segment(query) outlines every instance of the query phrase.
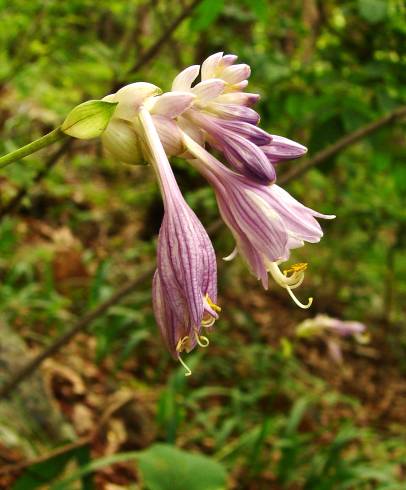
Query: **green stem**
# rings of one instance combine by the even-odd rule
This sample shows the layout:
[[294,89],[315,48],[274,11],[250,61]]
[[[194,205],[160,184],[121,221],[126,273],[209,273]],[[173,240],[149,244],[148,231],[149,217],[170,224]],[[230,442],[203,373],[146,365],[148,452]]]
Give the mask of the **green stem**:
[[36,140],[0,158],[0,169],[5,167],[12,163],[25,157],[45,147],[50,145],[59,140],[69,137],[63,133],[59,127]]

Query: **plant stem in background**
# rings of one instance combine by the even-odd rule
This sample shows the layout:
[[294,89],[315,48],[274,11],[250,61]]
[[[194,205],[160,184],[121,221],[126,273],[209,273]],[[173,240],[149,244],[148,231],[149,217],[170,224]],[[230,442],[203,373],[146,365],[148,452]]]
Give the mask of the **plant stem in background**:
[[0,169],[5,167],[12,163],[38,151],[39,150],[52,144],[63,139],[69,137],[63,133],[59,127],[36,140],[0,158]]

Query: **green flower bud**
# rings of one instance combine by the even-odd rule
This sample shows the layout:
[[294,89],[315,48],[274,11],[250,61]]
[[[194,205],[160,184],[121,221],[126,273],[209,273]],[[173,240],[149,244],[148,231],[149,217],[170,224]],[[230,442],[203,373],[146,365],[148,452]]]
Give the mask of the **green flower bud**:
[[77,106],[70,112],[61,126],[61,130],[66,134],[73,137],[81,139],[86,139],[95,138],[101,135],[104,131],[113,115],[117,105],[117,102],[112,102],[97,100],[90,100]]

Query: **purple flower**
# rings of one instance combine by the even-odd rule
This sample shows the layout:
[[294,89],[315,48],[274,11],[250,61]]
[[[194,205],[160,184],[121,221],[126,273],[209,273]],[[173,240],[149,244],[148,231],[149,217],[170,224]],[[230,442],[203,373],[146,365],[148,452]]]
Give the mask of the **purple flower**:
[[260,183],[267,184],[274,182],[276,178],[274,164],[287,159],[297,158],[307,152],[304,146],[282,137],[271,135],[257,127],[260,117],[251,107],[259,100],[259,95],[241,92],[248,83],[247,79],[250,74],[250,66],[243,64],[235,65],[236,56],[216,53],[205,60],[201,68],[201,81],[192,87],[193,83],[199,75],[200,67],[197,65],[187,68],[176,77],[172,86],[173,93],[190,91],[195,97],[190,109],[183,111],[178,120],[183,130],[193,138],[192,129],[199,128],[203,131],[203,139],[222,153],[229,164],[239,173]]
[[[366,325],[356,321],[345,321],[322,314],[318,314],[314,318],[305,320],[296,327],[296,335],[301,338],[320,337],[325,341],[330,356],[333,361],[338,364],[342,364],[343,358],[340,344],[340,340],[336,337],[353,337],[359,343],[363,344],[369,342],[369,336],[366,330]],[[335,336],[330,334],[336,334]]]
[[186,134],[182,133],[184,142],[193,158],[189,160],[213,185],[221,215],[233,234],[236,241],[236,250],[224,260],[231,260],[239,252],[245,259],[252,273],[261,280],[264,288],[268,288],[268,271],[281,287],[285,288],[298,306],[306,309],[311,305],[312,299],[306,304],[302,304],[291,291],[302,284],[307,264],[296,264],[282,274],[278,265],[289,258],[290,250],[304,245],[305,241],[315,243],[319,241],[323,234],[320,226],[315,218],[333,218],[334,216],[323,215],[304,206],[277,185],[263,185],[244,178],[226,167]]
[[140,107],[139,119],[143,134],[147,158],[152,164],[157,175],[163,197],[165,212],[158,239],[158,253],[157,268],[153,282],[153,298],[154,312],[163,338],[172,356],[178,359],[184,364],[179,354],[183,351],[190,351],[197,345],[206,346],[209,340],[200,334],[203,327],[211,327],[218,316],[220,309],[216,304],[217,298],[217,278],[215,253],[209,238],[203,226],[183,198],[175,179],[161,142],[152,117],[146,108]]

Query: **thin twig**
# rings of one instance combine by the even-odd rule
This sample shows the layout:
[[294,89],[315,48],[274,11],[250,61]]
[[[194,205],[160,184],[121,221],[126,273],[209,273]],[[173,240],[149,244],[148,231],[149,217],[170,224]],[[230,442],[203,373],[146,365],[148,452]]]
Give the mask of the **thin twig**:
[[119,302],[133,291],[138,286],[151,277],[155,267],[149,267],[137,277],[129,281],[116,292],[111,297],[89,312],[84,315],[74,326],[58,338],[40,353],[29,361],[26,365],[14,374],[0,389],[0,399],[9,397],[14,390],[41,365],[44,360],[56,353],[74,337],[80,332],[85,331],[91,324],[95,320],[100,317],[112,306]]
[[47,176],[51,169],[55,166],[58,161],[64,154],[72,144],[73,140],[69,139],[62,144],[60,148],[51,155],[47,161],[42,169],[37,173],[32,182],[29,186],[22,187],[12,199],[2,208],[0,208],[0,220],[5,216],[12,213],[16,211],[24,198],[32,188],[34,186],[38,184],[41,180]]
[[[149,47],[139,58],[136,62],[130,69],[129,74],[137,72],[154,58],[169,40],[175,31],[183,21],[189,17],[193,11],[203,0],[193,0],[190,4],[185,7],[182,11],[164,31],[154,44]],[[125,81],[114,81],[113,91],[117,90]]]
[[327,160],[358,141],[381,128],[395,122],[405,116],[406,116],[406,106],[401,106],[390,113],[352,132],[341,138],[336,142],[325,149],[317,153],[312,159],[303,161],[284,174],[279,178],[278,183],[285,184],[298,177],[313,167]]

